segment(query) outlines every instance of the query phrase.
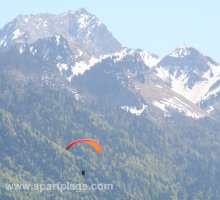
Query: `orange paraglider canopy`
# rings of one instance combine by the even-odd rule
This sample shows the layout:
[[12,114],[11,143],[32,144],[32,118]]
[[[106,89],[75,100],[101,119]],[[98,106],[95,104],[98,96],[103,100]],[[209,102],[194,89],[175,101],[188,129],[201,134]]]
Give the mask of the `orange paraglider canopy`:
[[99,145],[100,144],[95,141],[96,140],[89,139],[81,139],[73,141],[66,146],[66,150],[68,150],[74,145],[78,143],[86,143],[90,145],[94,148],[95,148],[95,149],[99,155],[101,152],[101,146]]

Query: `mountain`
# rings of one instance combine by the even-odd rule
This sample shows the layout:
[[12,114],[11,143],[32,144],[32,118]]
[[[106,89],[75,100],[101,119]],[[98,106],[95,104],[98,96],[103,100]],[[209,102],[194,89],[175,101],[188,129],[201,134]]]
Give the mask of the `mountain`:
[[70,47],[78,47],[84,54],[84,49],[92,56],[98,57],[98,56],[107,54],[115,52],[121,49],[121,45],[112,35],[108,30],[106,26],[97,19],[97,17],[89,13],[84,9],[80,9],[75,12],[71,11],[67,12],[57,15],[48,14],[30,15],[20,15],[11,22],[6,25],[0,32],[0,46],[6,48],[11,45],[14,44],[26,43],[30,44],[35,42],[40,39],[51,37],[58,35],[65,37]]
[[[98,112],[94,112],[88,108],[87,103],[78,103],[71,94],[62,90],[56,90],[46,85],[42,85],[32,82],[25,84],[15,84],[15,80],[1,74],[0,85],[1,92],[0,97],[0,156],[0,199],[54,199],[58,198],[73,199],[85,199],[92,196],[93,199],[126,199],[137,200],[147,198],[155,200],[160,199],[171,199],[177,196],[181,199],[196,199],[201,192],[205,191],[200,199],[218,199],[219,168],[215,168],[220,164],[218,158],[220,141],[216,134],[219,129],[218,125],[209,120],[197,121],[177,116],[174,124],[172,120],[166,122],[154,121],[143,115],[137,116],[124,112],[116,107],[105,104],[99,104],[98,109],[102,109],[102,115]],[[92,191],[78,192],[74,190],[60,192],[58,189],[39,192],[38,190],[7,190],[5,185],[10,183],[17,184],[23,183],[30,184],[53,184],[57,183],[88,184],[111,183],[114,187],[113,191]],[[73,140],[86,137],[92,138],[99,141],[102,147],[102,152],[100,157],[87,146],[80,145],[68,152],[65,151],[65,145]],[[86,177],[81,176],[82,168],[86,170]]]
[[[164,57],[160,57],[153,53],[138,49],[132,49],[122,46],[99,20],[84,9],[75,10],[56,15],[49,14],[27,15],[20,15],[0,30],[0,170],[0,199],[73,199],[115,199],[150,199],[154,200],[165,199],[220,199],[219,181],[219,151],[220,141],[218,136],[219,130],[218,119],[219,101],[219,64],[209,57],[205,56],[193,47],[183,45],[170,54]],[[74,191],[10,191],[6,189],[4,183],[69,183],[110,183],[114,185],[113,191],[87,191],[78,193]],[[98,140],[102,147],[102,154],[98,157],[88,146],[80,145],[69,152],[65,152],[65,147],[70,141],[80,138],[90,138]],[[81,176],[81,169],[86,169],[86,177]]]
[[86,99],[91,99],[97,98],[102,102],[108,101],[124,110],[136,115],[145,114],[152,118],[165,117],[172,116],[171,112],[179,112],[189,117],[198,118],[205,117],[207,113],[191,102],[177,93],[173,91],[159,78],[152,73],[151,72],[151,68],[146,65],[148,59],[141,57],[145,52],[138,50],[124,49],[122,52],[116,53],[111,56],[104,59],[100,62],[94,65],[90,70],[85,72],[83,76],[75,77],[72,81],[75,86],[83,93],[92,95],[92,98],[88,95]]
[[169,55],[164,57],[157,65],[154,72],[159,77],[174,91],[178,93],[186,98],[190,101],[209,111],[211,110],[207,107],[201,106],[205,104],[211,106],[213,105],[206,102],[219,92],[218,84],[220,77],[220,65],[211,58],[204,55],[194,48],[186,45],[182,45]]
[[[135,50],[127,48],[122,48],[120,44],[111,34],[103,24],[93,15],[89,13],[83,8],[74,12],[70,11],[58,15],[44,14],[19,16],[11,22],[6,25],[0,32],[2,57],[3,62],[14,53],[16,47],[18,52],[16,52],[19,58],[22,57],[21,63],[30,62],[36,72],[38,68],[38,79],[40,79],[39,74],[44,77],[46,72],[46,81],[49,82],[50,77],[57,77],[59,84],[70,85],[66,83],[65,79],[69,82],[74,82],[69,90],[77,91],[84,86],[76,83],[72,78],[84,73],[100,63],[112,62],[116,65],[128,65],[129,70],[134,74],[130,77],[125,70],[121,71],[121,75],[123,80],[119,79],[116,80],[120,86],[119,88],[127,87],[128,91],[126,93],[130,95],[130,99],[140,99],[135,101],[122,103],[117,102],[116,104],[123,109],[129,111],[134,110],[138,113],[142,111],[151,110],[150,113],[155,113],[155,109],[163,116],[170,116],[171,112],[176,111],[188,116],[196,118],[200,118],[208,115],[209,109],[202,110],[189,95],[185,95],[185,91],[194,86],[200,80],[195,69],[192,73],[192,66],[197,66],[202,70],[200,74],[207,70],[209,63],[215,65],[217,64],[210,58],[203,57],[197,50],[186,46],[181,47],[177,49],[171,54],[161,59],[156,55],[140,49]],[[155,73],[146,73],[148,67],[152,71],[157,70],[156,76],[164,80],[163,76],[157,74],[170,72],[173,77],[174,73],[181,74],[182,67],[187,65],[190,62],[189,68],[185,68],[184,73],[186,77],[190,74],[187,86],[181,89],[184,93],[179,90],[183,80],[180,80],[176,86],[168,80],[167,87],[164,87],[164,83],[155,77]],[[137,75],[139,79],[149,80],[156,79],[157,84],[151,83],[144,81],[146,85],[140,85],[132,79]],[[176,73],[171,65],[179,67]],[[122,93],[119,99],[128,98]],[[196,97],[192,89],[191,91],[193,98],[202,98]],[[149,96],[145,91],[147,87],[149,91],[148,94],[154,94]],[[83,93],[89,94],[91,91],[85,91],[85,86]],[[114,77],[117,77],[117,71],[114,71]],[[130,82],[126,87],[123,82]],[[170,84],[173,84],[172,91],[170,91]],[[200,62],[199,60],[193,57],[200,57]],[[141,65],[141,68],[134,68]],[[120,92],[116,90],[114,91],[119,94]],[[167,92],[160,92],[165,89]],[[8,65],[16,65],[14,64],[8,63]],[[51,73],[55,75],[47,76]],[[175,76],[175,80],[180,77]],[[105,82],[105,80],[100,80],[100,82]],[[137,89],[138,88],[143,88],[143,90]],[[105,70],[103,66],[101,70]],[[111,82],[115,80],[107,80]]]
[[80,9],[75,12],[71,11],[56,15],[49,14],[27,15],[20,15],[11,22],[6,25],[0,32],[0,51],[7,57],[10,51],[14,51],[14,47],[16,46],[19,53],[22,54],[27,53],[32,54],[33,58],[47,63],[54,64],[61,71],[66,74],[66,76],[70,81],[74,74],[83,73],[89,66],[93,65],[93,63],[98,61],[100,56],[113,53],[118,51],[122,48],[120,44],[107,29],[107,27],[103,24],[93,15],[89,13],[84,9]]

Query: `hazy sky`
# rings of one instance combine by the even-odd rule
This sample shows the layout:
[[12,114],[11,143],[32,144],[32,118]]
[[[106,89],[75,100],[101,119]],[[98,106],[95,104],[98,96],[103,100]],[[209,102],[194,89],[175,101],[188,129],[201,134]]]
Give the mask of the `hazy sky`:
[[210,56],[220,63],[220,0],[150,0],[66,0],[40,0],[36,1],[26,0],[14,1],[11,0],[1,1],[1,8],[0,27],[2,27],[8,22],[14,18],[19,14],[28,14],[46,12],[55,14],[69,10],[75,10],[84,7],[86,10],[95,15],[104,23],[117,39],[124,45],[133,48],[141,48],[163,56],[171,52],[182,43],[186,43],[196,48],[205,54]]

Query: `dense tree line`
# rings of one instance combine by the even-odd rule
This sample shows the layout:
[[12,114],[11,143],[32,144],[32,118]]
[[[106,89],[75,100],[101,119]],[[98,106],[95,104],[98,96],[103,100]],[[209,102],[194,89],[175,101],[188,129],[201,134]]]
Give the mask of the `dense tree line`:
[[[220,150],[219,129],[216,122],[206,119],[199,121],[195,121],[177,114],[174,121],[170,119],[155,121],[144,115],[136,117],[105,102],[100,103],[93,101],[90,106],[82,102],[77,102],[72,95],[60,90],[54,90],[45,85],[41,85],[31,81],[27,84],[16,84],[5,76],[1,75],[0,82],[0,181],[0,199],[57,199],[61,198],[68,199],[131,199],[151,199],[155,200],[164,199],[220,199],[220,162],[219,158]],[[98,183],[102,182],[114,184],[114,191],[107,191],[83,192],[79,193],[68,191],[61,193],[57,191],[46,191],[41,193],[36,191],[6,191],[4,183],[48,183],[59,182],[64,183],[69,181],[76,183]],[[65,147],[71,140],[88,137],[99,141],[104,149],[100,157],[85,145],[80,145],[68,152],[65,151]],[[83,179],[80,172],[83,167],[89,174],[87,179]]]

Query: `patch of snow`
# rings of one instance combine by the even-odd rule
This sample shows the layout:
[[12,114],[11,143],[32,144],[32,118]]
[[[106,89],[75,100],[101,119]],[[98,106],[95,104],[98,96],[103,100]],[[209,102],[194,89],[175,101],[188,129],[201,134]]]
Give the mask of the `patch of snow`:
[[67,88],[68,90],[69,91],[73,94],[75,99],[77,100],[75,101],[82,101],[83,97],[83,96],[79,94],[77,90],[72,88]]
[[213,88],[211,91],[210,89],[216,82],[220,80],[220,66],[215,66],[210,64],[210,68],[203,76],[203,77],[205,80],[203,84],[203,85],[200,86],[203,93],[202,94],[202,98],[201,96],[200,101],[202,100],[206,100],[210,98],[211,96],[216,95],[217,95],[218,92],[220,92],[220,88]]
[[204,117],[205,115],[199,112],[194,110],[194,108],[187,104],[183,102],[178,98],[177,97],[173,97],[168,99],[164,98],[158,102],[156,101],[152,102],[154,103],[152,104],[160,109],[165,112],[168,112],[169,107],[170,108],[178,111],[178,112],[182,113],[186,116],[191,117],[195,119],[198,119]]
[[37,49],[34,49],[32,45],[30,48],[30,52],[31,52],[33,56],[37,53]]
[[134,84],[134,87],[136,90],[140,90],[140,88],[135,85]]
[[92,56],[88,62],[82,61],[77,63],[73,66],[71,67],[72,75],[67,78],[68,81],[72,81],[70,80],[75,76],[81,75],[85,73],[85,71],[89,70],[90,68],[99,62],[103,59],[109,56],[107,55],[105,55],[99,58],[93,57]]
[[57,47],[60,43],[60,40],[61,36],[59,35],[55,35]]
[[152,68],[152,67],[157,65],[161,59],[162,58],[159,58],[151,53],[146,51],[144,51],[140,53],[140,55],[145,64],[149,67]]
[[211,97],[216,97],[220,91],[220,87],[217,88],[212,90],[207,93],[202,99],[202,100],[206,100],[210,98]]
[[13,35],[12,40],[14,40],[18,38],[24,34],[24,32],[21,32],[20,29],[16,29],[12,34]]
[[85,14],[80,14],[78,21],[79,25],[79,29],[83,29],[87,27],[89,22],[88,23],[89,15]]
[[137,109],[137,107],[123,106],[121,106],[122,109],[126,111],[131,113],[132,114],[139,116],[144,112],[147,107],[147,105],[143,104],[141,109]]
[[46,21],[48,20],[44,21],[43,26],[46,27],[48,26],[48,21]]
[[[80,13],[78,16],[78,18],[79,30],[87,28],[89,25],[91,29],[95,29],[94,28],[101,25],[102,24],[98,19],[97,20],[95,16],[91,16],[86,13]],[[90,34],[88,31],[88,35]]]
[[189,88],[187,84],[189,80],[188,75],[181,70],[179,75],[177,78],[176,74],[173,75],[169,73],[168,69],[161,67],[156,68],[156,75],[163,80],[171,84],[171,89],[177,93],[183,96],[192,102],[196,104],[200,102],[202,100],[206,99],[215,93],[219,92],[219,90],[214,91],[210,91],[211,86],[217,82],[220,78],[220,66],[210,65],[210,69],[202,75],[202,80],[199,82],[195,83],[195,85],[191,88]]
[[24,18],[25,23],[29,22],[29,19],[28,18]]
[[56,59],[58,60],[62,59],[62,58],[59,54]]
[[83,50],[82,52],[79,48],[78,50],[79,56],[78,54],[79,57],[83,55]]
[[67,79],[70,83],[73,77],[72,75],[68,77],[67,78]]
[[91,31],[89,29],[86,35],[87,38],[91,33]]
[[153,105],[157,107],[165,112],[166,112],[166,105],[162,103],[155,101],[154,100]]
[[190,55],[191,51],[190,53],[189,47],[190,46],[188,46],[184,44],[185,45],[182,45],[173,52],[170,54],[168,55],[171,57],[182,58],[188,55]]
[[114,63],[122,61],[125,57],[131,55],[131,56],[135,54],[135,53],[139,54],[141,58],[145,64],[146,65],[151,68],[152,67],[156,65],[161,59],[159,58],[155,55],[149,52],[145,51],[138,52],[137,50],[124,47],[122,50],[112,54],[108,55],[108,57],[112,58]]
[[159,85],[154,85],[159,88],[163,88],[163,87]]
[[214,107],[213,106],[208,106],[210,107],[206,110],[208,113],[212,113],[210,112],[214,111]]
[[169,81],[170,77],[170,75],[169,71],[163,68],[164,67],[160,67],[156,69],[157,73],[156,71],[156,75],[160,78],[165,81]]
[[0,45],[1,47],[3,43],[4,45],[6,38],[6,36],[4,36],[4,38],[0,40]]
[[135,50],[131,49],[125,48],[123,50],[115,53],[110,56],[113,57],[114,57],[114,62],[119,62],[119,61],[123,60],[123,59],[125,56],[134,54]]
[[22,54],[23,53],[25,49],[24,48],[22,44],[19,49],[19,53]]
[[62,72],[63,70],[66,71],[68,70],[68,65],[64,63],[57,63],[57,67],[59,70],[62,76]]

